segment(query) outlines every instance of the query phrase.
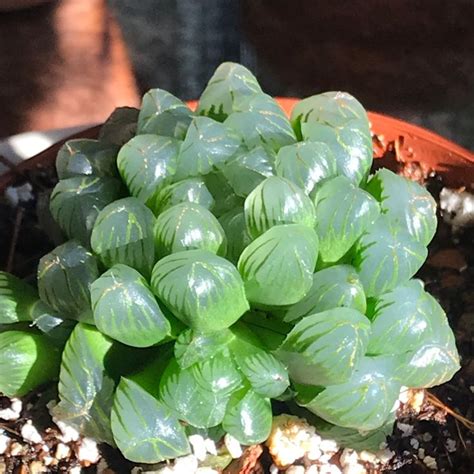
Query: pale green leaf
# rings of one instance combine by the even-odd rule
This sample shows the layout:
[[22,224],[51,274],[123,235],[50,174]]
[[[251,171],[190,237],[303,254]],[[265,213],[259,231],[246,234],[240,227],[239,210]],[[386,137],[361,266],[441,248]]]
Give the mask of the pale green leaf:
[[38,299],[36,291],[29,285],[13,275],[6,272],[0,271],[0,324],[10,324],[17,323],[21,321],[30,321],[32,318],[32,307]]
[[219,221],[223,228],[227,237],[227,251],[226,258],[236,264],[243,250],[252,241],[248,233],[245,220],[244,209],[240,207],[237,207],[226,213],[219,218]]

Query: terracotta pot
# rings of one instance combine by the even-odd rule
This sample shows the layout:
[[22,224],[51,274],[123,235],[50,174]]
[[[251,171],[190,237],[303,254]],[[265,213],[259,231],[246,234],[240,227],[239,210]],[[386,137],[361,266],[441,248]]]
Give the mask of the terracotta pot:
[[[425,174],[435,172],[442,175],[444,184],[453,187],[474,187],[474,154],[432,132],[404,121],[374,112],[369,112],[369,117],[374,135],[374,157],[381,160],[378,164],[394,169],[401,164],[414,164],[421,167]],[[36,169],[43,169],[53,166],[58,149],[67,140],[63,140],[28,160],[21,163],[13,170],[8,172],[0,177],[0,193],[7,187],[21,181],[24,176]],[[100,126],[95,126],[68,138],[95,138],[98,134]],[[298,100],[293,98],[276,98],[286,113],[290,114],[293,107]],[[194,109],[197,101],[189,101],[189,106]]]

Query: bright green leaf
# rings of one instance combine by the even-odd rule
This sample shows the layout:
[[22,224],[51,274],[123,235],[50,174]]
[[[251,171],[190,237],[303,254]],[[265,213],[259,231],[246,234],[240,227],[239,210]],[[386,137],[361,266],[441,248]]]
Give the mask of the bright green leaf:
[[227,251],[226,258],[232,262],[237,263],[240,256],[245,247],[250,244],[251,240],[247,230],[243,208],[237,207],[221,216],[219,221],[223,228],[227,237]]
[[216,217],[220,217],[224,214],[238,207],[242,207],[244,203],[244,198],[237,196],[222,172],[214,172],[216,173],[211,173],[205,176],[205,183],[208,189],[215,201],[212,211]]
[[32,317],[31,313],[32,307],[38,299],[36,291],[30,286],[17,277],[6,272],[0,271],[0,324],[10,324],[17,323],[21,321],[30,321]]

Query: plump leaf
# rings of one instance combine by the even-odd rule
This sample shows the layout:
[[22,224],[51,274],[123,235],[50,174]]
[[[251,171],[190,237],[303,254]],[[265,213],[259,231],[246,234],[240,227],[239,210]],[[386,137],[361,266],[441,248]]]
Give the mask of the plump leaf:
[[75,241],[69,241],[42,257],[39,263],[37,277],[38,289],[41,300],[55,310],[62,316],[87,322],[91,322],[90,307],[90,286],[99,276],[98,264],[95,256]]
[[160,189],[171,182],[176,169],[180,143],[178,140],[168,137],[146,134],[136,136],[129,141],[121,148],[117,158],[117,165],[121,176],[131,194],[136,197],[142,202],[147,203],[153,200]]
[[222,226],[227,237],[227,251],[226,258],[236,264],[242,252],[246,246],[250,244],[251,239],[248,233],[245,219],[244,208],[237,207],[221,216],[219,221]]
[[99,140],[104,143],[108,143],[113,145],[122,146],[132,138],[136,133],[139,110],[133,107],[117,107],[106,120],[102,126],[99,133]]
[[241,99],[233,105],[235,111],[228,116],[224,123],[228,127],[236,132],[241,137],[248,148],[253,148],[259,146],[263,146],[276,152],[282,147],[296,142],[296,137],[289,121],[284,112],[275,100],[271,97],[262,93],[253,95]]
[[244,201],[242,197],[237,196],[222,172],[216,172],[210,173],[204,177],[206,186],[214,199],[215,203],[212,209],[213,214],[219,217],[237,207],[243,207]]
[[240,98],[254,95],[262,91],[254,75],[246,68],[242,65],[230,62],[225,62],[218,67],[209,81],[199,100],[197,111],[200,115],[206,115],[216,120],[223,121],[234,109],[234,105]]
[[94,226],[91,238],[91,247],[100,258],[105,266],[109,268],[115,264],[121,263],[136,269],[146,276],[150,274],[154,261],[154,243],[153,230],[155,219],[152,212],[136,198],[131,197],[118,200],[107,206],[100,212]]
[[259,146],[234,158],[221,169],[223,173],[233,189],[236,195],[245,197],[259,184],[267,177],[274,175],[273,163],[274,159],[270,152]]
[[353,428],[362,431],[375,430],[384,425],[399,395],[401,384],[393,375],[397,362],[391,357],[383,356],[369,358],[365,356],[360,362],[349,381],[341,384],[327,386],[310,401],[303,404],[307,409],[329,422],[342,427]]
[[52,345],[46,336],[25,331],[9,330],[0,333],[0,392],[9,397],[22,397],[32,390],[45,383],[57,379],[60,361],[60,352],[58,348]]
[[236,133],[220,123],[206,117],[196,117],[192,121],[180,150],[175,180],[179,180],[194,176],[206,175],[228,161],[237,151],[241,145],[241,139]]
[[271,402],[251,389],[244,388],[233,394],[230,400],[222,423],[224,430],[238,440],[241,444],[248,445],[257,444],[262,442],[267,439],[271,431],[272,419]]
[[363,314],[352,308],[336,308],[307,316],[297,323],[276,353],[277,357],[286,365],[291,379],[297,383],[322,386],[338,384],[348,381],[357,365],[365,353],[368,344],[370,332],[370,322]]
[[301,128],[304,140],[322,142],[327,145],[334,155],[337,163],[338,173],[343,175],[350,179],[356,185],[366,178],[371,168],[373,157],[373,151],[370,130],[366,124],[354,119],[340,126],[333,127],[324,123],[314,122],[302,123]]
[[59,150],[56,160],[56,168],[59,179],[65,179],[80,176],[101,176],[117,177],[117,172],[116,159],[118,151],[118,147],[114,145],[90,139],[73,139],[66,142]]
[[62,349],[69,337],[76,324],[76,321],[60,317],[55,311],[38,299],[32,307],[32,327],[37,329],[49,339],[54,344]]
[[151,346],[163,340],[170,332],[170,325],[160,308],[146,281],[140,273],[133,269],[121,264],[116,264],[93,283],[91,288],[92,306],[95,324],[102,333],[129,346],[138,347],[146,347]]
[[311,288],[312,278],[318,255],[318,239],[314,230],[303,225],[291,224],[272,227],[246,247],[242,253],[238,263],[238,267],[244,281],[247,297],[251,302],[266,305],[286,305],[293,304],[301,300]]
[[400,226],[408,231],[412,237],[424,245],[428,245],[435,233],[437,225],[436,208],[436,202],[426,188],[415,182],[398,175],[387,169],[381,169],[372,177],[366,188],[381,204],[382,212],[395,224]]
[[213,208],[215,200],[207,188],[203,178],[197,177],[195,178],[189,178],[164,187],[158,193],[155,198],[148,202],[149,206],[156,215],[171,207],[184,202],[188,202],[197,204],[209,210]]
[[404,230],[391,224],[386,216],[382,215],[368,231],[359,240],[354,251],[353,265],[358,272],[366,294],[369,297],[380,295],[408,281],[419,269],[426,259],[427,255],[427,248],[415,240]]
[[62,358],[58,391],[60,400],[58,405],[53,408],[53,416],[58,419],[77,429],[82,434],[110,444],[114,444],[110,426],[110,416],[115,386],[115,382],[106,370],[106,359],[112,348],[112,341],[103,335],[95,328],[81,323],[77,325],[66,345]]
[[90,244],[90,236],[97,216],[102,209],[109,204],[122,196],[123,190],[121,182],[117,179],[104,177],[90,177],[78,177],[61,180],[55,187],[52,193],[50,203],[50,210],[52,215],[63,231],[68,237],[76,239],[88,248]]
[[38,299],[36,292],[32,287],[13,275],[6,272],[0,271],[0,324],[13,324],[22,321],[30,321],[32,318],[32,307]]
[[320,250],[321,258],[326,262],[336,262],[346,254],[360,236],[373,224],[380,214],[379,204],[371,195],[355,186],[345,176],[340,176],[323,183],[318,189],[314,197],[316,212],[316,229],[320,242]]
[[284,178],[274,176],[267,178],[254,189],[245,200],[245,216],[248,230],[250,235],[255,238],[261,235],[266,231],[275,225],[288,224],[302,224],[312,229],[315,224],[315,209],[309,197],[305,195],[303,191],[291,182]]
[[226,251],[226,236],[217,218],[209,211],[205,208],[197,204],[189,203],[185,202],[174,206],[162,212],[157,218],[154,230],[155,240],[155,247],[157,256],[162,257],[174,253],[186,250],[199,249],[206,250],[221,255],[225,255]]
[[167,407],[134,381],[122,378],[115,393],[111,421],[112,432],[117,446],[125,457],[132,462],[145,463],[157,463],[168,459],[172,459],[190,453],[190,447],[183,427],[178,420]]
[[158,88],[149,90],[143,97],[141,107],[138,118],[137,131],[137,135],[147,134],[151,134],[183,139],[194,115],[190,109],[180,100],[175,96],[164,90]]
[[290,180],[309,195],[315,188],[316,184],[326,179],[337,176],[337,164],[334,155],[326,144],[318,142],[299,142],[280,149],[277,155],[275,163],[275,167],[277,175]]
[[193,329],[204,333],[218,331],[232,325],[249,307],[245,294],[243,282],[237,270],[230,262],[207,251],[201,250],[190,250],[169,255],[158,262],[153,269],[152,280],[152,287],[154,292],[171,310],[175,316]]
[[313,284],[307,295],[299,302],[291,306],[285,311],[284,320],[288,322],[293,322],[311,314],[320,312],[339,307],[346,307],[355,309],[365,315],[366,309],[366,300],[363,288],[357,273],[354,268],[349,265],[336,265],[317,272],[313,275]]

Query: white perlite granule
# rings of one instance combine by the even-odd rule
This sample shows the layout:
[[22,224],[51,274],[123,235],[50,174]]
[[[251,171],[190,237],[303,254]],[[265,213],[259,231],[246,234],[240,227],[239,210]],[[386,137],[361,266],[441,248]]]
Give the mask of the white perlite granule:
[[11,442],[11,439],[6,435],[4,433],[1,429],[0,431],[0,455],[2,455],[5,453],[9,446]]
[[189,442],[191,445],[193,452],[194,456],[200,461],[204,461],[205,460],[207,455],[206,444],[204,439],[201,435],[196,434],[189,436]]
[[37,430],[33,425],[31,420],[28,420],[23,426],[21,429],[21,435],[25,441],[35,444],[40,444],[43,440],[41,436]]
[[97,445],[96,441],[91,438],[86,438],[82,439],[77,449],[76,453],[77,459],[81,462],[86,462],[92,464],[96,464],[100,458],[100,454]]
[[231,435],[227,433],[224,437],[224,443],[226,447],[227,450],[233,459],[236,459],[241,457],[243,453],[242,448],[238,440]]
[[54,420],[56,425],[57,425],[63,435],[60,438],[61,441],[66,444],[72,442],[78,441],[80,436],[79,432],[76,429],[69,425],[64,422],[58,420],[58,421]]
[[22,404],[21,400],[13,398],[12,400],[11,398],[11,404],[9,408],[4,409],[0,410],[0,418],[1,420],[10,421],[14,421],[18,419],[19,419],[22,409]]

